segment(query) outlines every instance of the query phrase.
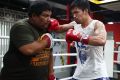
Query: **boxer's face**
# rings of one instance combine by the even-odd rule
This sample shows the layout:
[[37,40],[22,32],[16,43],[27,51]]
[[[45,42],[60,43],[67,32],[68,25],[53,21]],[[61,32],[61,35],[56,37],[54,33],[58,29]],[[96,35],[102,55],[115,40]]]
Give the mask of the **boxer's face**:
[[72,9],[72,11],[73,17],[76,22],[80,24],[81,23],[83,22],[86,15],[86,11],[84,9],[84,11],[81,9],[76,7]]
[[34,24],[38,27],[42,28],[46,28],[50,22],[50,19],[52,12],[48,10],[44,11],[38,16],[35,16],[34,19]]

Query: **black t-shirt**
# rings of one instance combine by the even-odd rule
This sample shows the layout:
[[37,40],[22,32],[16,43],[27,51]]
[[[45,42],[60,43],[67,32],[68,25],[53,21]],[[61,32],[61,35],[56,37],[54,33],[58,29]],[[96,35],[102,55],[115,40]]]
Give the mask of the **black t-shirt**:
[[47,29],[43,30],[44,29],[39,29],[39,30],[35,28],[30,24],[29,25],[28,19],[25,19],[21,20],[14,24],[12,28],[11,27],[10,36],[10,42],[9,49],[5,55],[3,59],[4,66],[2,70],[1,69],[1,73],[3,80],[47,80],[48,74],[48,67],[50,51],[52,50],[48,49],[44,49],[43,51],[41,51],[39,55],[31,55],[29,56],[25,55],[18,50],[18,48],[26,44],[31,43],[36,40],[43,34],[47,32]]

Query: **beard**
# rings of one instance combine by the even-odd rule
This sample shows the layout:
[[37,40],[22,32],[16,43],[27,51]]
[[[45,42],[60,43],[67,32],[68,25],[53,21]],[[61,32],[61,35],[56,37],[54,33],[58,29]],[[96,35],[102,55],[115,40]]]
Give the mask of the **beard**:
[[74,20],[77,24],[81,24],[81,21],[77,18],[74,19]]
[[77,20],[74,21],[78,24],[81,24],[81,22]]

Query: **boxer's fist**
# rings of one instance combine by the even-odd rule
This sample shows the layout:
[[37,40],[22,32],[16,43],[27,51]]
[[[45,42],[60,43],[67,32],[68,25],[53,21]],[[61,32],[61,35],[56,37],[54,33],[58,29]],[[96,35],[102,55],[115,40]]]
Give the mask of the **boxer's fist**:
[[75,31],[76,30],[70,29],[69,29],[66,34],[66,40],[69,44],[70,43],[74,41],[80,41],[81,37],[82,37],[80,33]]
[[89,39],[91,36],[83,34],[79,33],[81,32],[76,32],[75,30],[71,29],[69,29],[66,34],[66,40],[68,43],[72,43],[74,41],[81,42],[85,44],[88,44],[89,43]]
[[60,29],[59,24],[59,22],[55,19],[50,19],[50,24],[48,28],[48,31],[58,31]]
[[45,40],[46,44],[46,48],[52,48],[54,43],[53,39],[51,34],[47,33],[46,33],[41,36],[41,40]]

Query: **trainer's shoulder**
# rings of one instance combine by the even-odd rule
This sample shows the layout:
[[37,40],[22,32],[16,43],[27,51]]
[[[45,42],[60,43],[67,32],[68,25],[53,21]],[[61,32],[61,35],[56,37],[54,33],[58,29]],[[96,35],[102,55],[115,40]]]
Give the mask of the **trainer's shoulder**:
[[28,19],[29,18],[24,18],[26,19],[22,19],[15,22],[14,25],[25,25],[27,23]]
[[22,19],[17,21],[16,21],[13,25],[11,29],[12,30],[17,29],[15,28],[19,29],[22,29],[29,28],[29,26],[27,22],[27,19]]

